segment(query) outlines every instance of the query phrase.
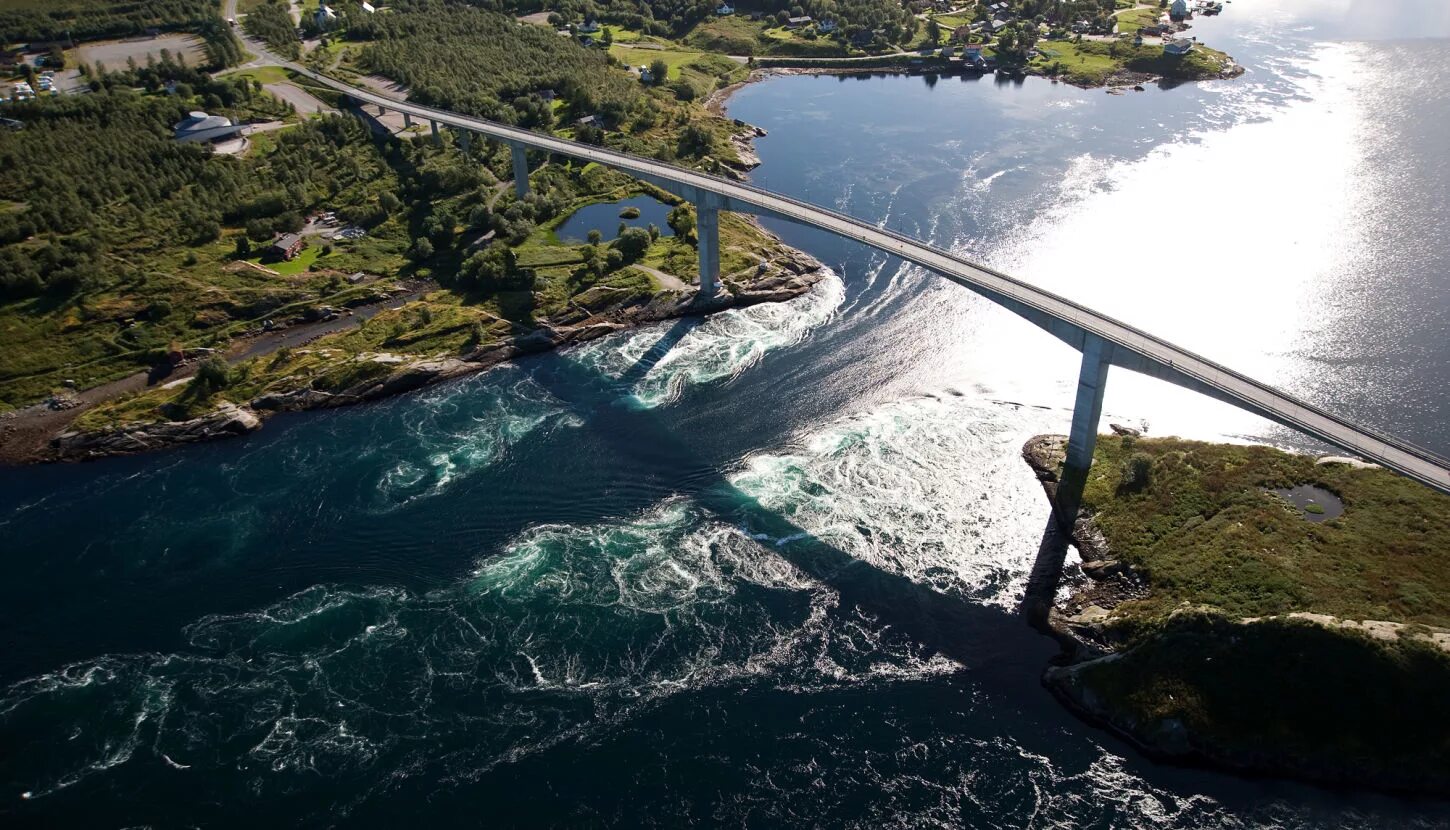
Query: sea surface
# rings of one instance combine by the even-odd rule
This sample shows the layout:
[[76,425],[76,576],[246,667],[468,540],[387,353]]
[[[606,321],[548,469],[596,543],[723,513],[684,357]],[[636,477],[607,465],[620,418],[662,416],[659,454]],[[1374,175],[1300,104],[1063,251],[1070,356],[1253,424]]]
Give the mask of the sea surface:
[[[1026,628],[1016,609],[1049,515],[1018,450],[1030,435],[1067,429],[1078,355],[1033,327],[957,286],[825,234],[772,223],[771,227],[834,271],[803,299],[638,330],[373,405],[278,418],[246,439],[97,463],[0,472],[0,826],[630,826],[1108,828],[1431,828],[1450,824],[1446,804],[1156,765],[1060,709],[1037,680],[1055,646]],[[1236,80],[1113,95],[1032,79],[778,77],[741,90],[730,114],[767,128],[753,181],[933,241],[1089,304],[1343,414],[1447,454],[1450,410],[1450,16],[1444,3],[1240,1],[1193,31],[1248,67]],[[1265,420],[1115,369],[1104,418],[1161,433],[1315,448]]]

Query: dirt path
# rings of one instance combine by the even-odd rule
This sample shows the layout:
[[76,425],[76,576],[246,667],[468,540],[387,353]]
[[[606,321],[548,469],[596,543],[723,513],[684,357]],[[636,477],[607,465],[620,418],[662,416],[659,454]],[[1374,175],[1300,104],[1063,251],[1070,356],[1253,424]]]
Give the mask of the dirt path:
[[642,264],[635,264],[633,267],[650,275],[660,282],[661,288],[669,290],[684,291],[688,289],[688,284],[679,277]]

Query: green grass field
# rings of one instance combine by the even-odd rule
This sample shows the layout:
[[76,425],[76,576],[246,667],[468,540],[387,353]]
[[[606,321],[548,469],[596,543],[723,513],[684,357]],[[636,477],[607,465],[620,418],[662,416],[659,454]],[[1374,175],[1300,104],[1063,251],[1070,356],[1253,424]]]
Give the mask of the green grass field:
[[1123,12],[1116,16],[1119,34],[1133,34],[1143,27],[1155,24],[1163,11],[1157,8],[1143,8]]
[[[1084,501],[1117,556],[1147,576],[1153,589],[1150,597],[1125,607],[1133,613],[1162,614],[1185,603],[1211,606],[1240,618],[1307,611],[1343,617],[1450,626],[1450,501],[1450,497],[1384,470],[1315,465],[1313,459],[1260,446],[1216,445],[1173,439],[1101,439]],[[1339,495],[1346,507],[1343,516],[1321,523],[1308,522],[1266,490],[1312,483]],[[1140,490],[1123,488],[1124,463],[1136,453],[1151,459],[1150,482]]]
[[664,60],[668,67],[667,79],[672,80],[679,80],[682,67],[705,56],[703,52],[674,49],[653,49],[627,46],[616,43],[610,50],[611,55],[630,67],[649,66],[656,60]]

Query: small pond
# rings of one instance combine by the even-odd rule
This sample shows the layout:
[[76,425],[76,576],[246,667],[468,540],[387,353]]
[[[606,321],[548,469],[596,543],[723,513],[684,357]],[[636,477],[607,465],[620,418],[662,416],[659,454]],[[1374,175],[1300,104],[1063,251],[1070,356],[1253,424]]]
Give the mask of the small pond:
[[1304,518],[1312,522],[1324,522],[1338,517],[1343,514],[1343,503],[1337,495],[1323,488],[1306,484],[1287,489],[1276,489],[1271,491],[1298,509]]
[[[658,226],[662,235],[674,235],[665,221],[672,207],[650,196],[642,195],[623,200],[597,203],[581,208],[568,217],[554,232],[561,242],[579,244],[587,242],[589,230],[598,230],[605,242],[616,238],[619,224],[623,222],[628,226],[646,228],[651,224]],[[630,206],[639,210],[639,216],[632,219],[624,219],[618,214]]]

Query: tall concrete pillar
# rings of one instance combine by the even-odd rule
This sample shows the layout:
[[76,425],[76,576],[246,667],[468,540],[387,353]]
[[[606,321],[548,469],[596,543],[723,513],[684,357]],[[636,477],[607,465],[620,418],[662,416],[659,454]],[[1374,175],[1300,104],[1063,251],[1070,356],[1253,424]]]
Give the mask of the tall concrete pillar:
[[405,112],[403,115],[403,120],[405,128],[411,128],[413,124],[412,118],[410,114]]
[[1057,518],[1060,526],[1070,533],[1080,507],[1083,491],[1092,462],[1108,372],[1113,348],[1111,344],[1092,334],[1085,335],[1078,385],[1065,461],[1055,500]]
[[525,146],[520,143],[510,142],[512,171],[514,179],[516,196],[521,199],[529,193],[529,170]]
[[467,154],[471,148],[471,133],[466,130],[461,130],[459,136],[461,147],[464,153]]
[[439,131],[439,126],[437,121],[431,120],[430,121],[431,136],[435,144],[441,144],[441,139]]
[[719,271],[720,267],[719,248],[719,195],[707,192],[699,192],[695,201],[697,214],[696,227],[698,243],[699,271],[699,297],[713,297],[719,291]]

